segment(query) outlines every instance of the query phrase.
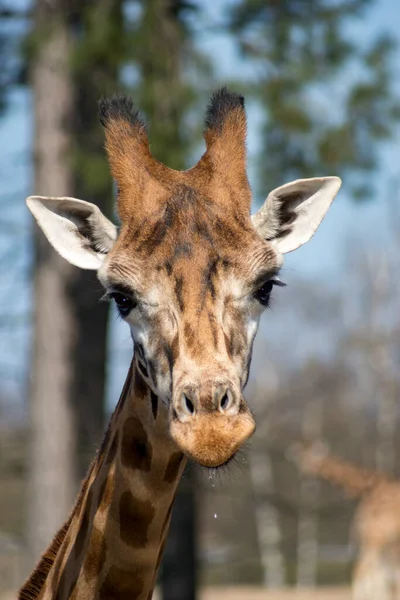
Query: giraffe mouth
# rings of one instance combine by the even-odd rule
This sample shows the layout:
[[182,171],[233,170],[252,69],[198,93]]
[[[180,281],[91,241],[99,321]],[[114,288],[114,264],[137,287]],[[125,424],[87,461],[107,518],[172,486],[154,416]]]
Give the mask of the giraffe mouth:
[[[214,466],[209,466],[198,462],[199,466],[206,472],[208,476],[212,478],[216,473],[220,474],[229,468],[234,465],[238,465],[238,458],[242,452],[242,448],[241,448],[221,464]],[[189,456],[190,460],[195,460]]]
[[204,467],[211,469],[217,469],[225,467],[233,461],[246,440],[252,435],[255,429],[255,423],[250,411],[241,412],[233,416],[221,414],[218,410],[210,413],[201,413],[194,415],[190,422],[181,422],[172,416],[170,423],[170,429],[172,437],[184,454]]

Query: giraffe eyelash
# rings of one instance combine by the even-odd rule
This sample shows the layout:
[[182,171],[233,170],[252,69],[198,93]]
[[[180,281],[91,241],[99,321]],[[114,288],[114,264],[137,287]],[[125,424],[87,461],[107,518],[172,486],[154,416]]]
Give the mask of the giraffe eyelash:
[[279,287],[285,287],[288,285],[276,275],[271,278],[271,282],[272,280],[274,284],[275,285]]
[[124,289],[117,288],[106,292],[104,296],[100,299],[107,301],[113,300],[117,308],[119,316],[125,318],[137,307],[138,303],[137,299],[130,293],[126,293]]
[[254,291],[252,295],[254,299],[258,301],[258,302],[267,309],[270,305],[272,289],[276,286],[282,287],[286,285],[276,274],[266,280]]

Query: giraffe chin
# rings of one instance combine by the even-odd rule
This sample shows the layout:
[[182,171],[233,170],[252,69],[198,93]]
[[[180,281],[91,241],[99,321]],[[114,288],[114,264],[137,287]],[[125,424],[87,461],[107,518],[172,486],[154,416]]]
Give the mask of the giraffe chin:
[[241,412],[235,415],[226,415],[216,411],[211,413],[205,412],[196,414],[187,422],[182,422],[175,418],[171,420],[170,429],[172,437],[180,449],[191,459],[206,467],[216,468],[229,462],[242,445],[253,433],[255,429],[255,421],[249,411]]

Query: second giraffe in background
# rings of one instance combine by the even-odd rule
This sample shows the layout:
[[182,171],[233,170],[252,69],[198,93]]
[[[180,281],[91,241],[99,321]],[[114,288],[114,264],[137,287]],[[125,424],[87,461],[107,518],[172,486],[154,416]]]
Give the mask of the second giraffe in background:
[[359,499],[354,520],[354,529],[358,546],[358,555],[353,573],[352,588],[354,600],[400,600],[400,482],[393,479],[383,473],[366,469],[330,454],[320,443],[314,445],[297,447],[295,453],[295,460],[302,471],[307,474],[314,475],[342,488],[348,496]]

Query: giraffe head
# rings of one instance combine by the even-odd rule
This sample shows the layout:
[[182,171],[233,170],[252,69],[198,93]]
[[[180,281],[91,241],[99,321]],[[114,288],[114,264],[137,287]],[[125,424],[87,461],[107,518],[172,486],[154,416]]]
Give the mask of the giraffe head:
[[100,118],[105,130],[106,149],[111,170],[118,189],[117,206],[121,224],[118,230],[93,204],[70,198],[29,197],[28,205],[50,242],[63,257],[78,267],[97,270],[99,279],[129,325],[135,345],[137,366],[150,387],[169,407],[171,436],[188,456],[207,466],[218,466],[229,460],[254,430],[254,420],[241,392],[248,378],[253,343],[260,315],[268,304],[273,287],[282,285],[278,277],[284,254],[300,246],[312,236],[340,187],[340,180],[335,177],[301,180],[285,185],[270,193],[264,205],[254,216],[250,216],[251,192],[246,173],[246,121],[243,98],[223,89],[213,95],[206,115],[205,132],[206,151],[195,167],[182,172],[167,168],[151,155],[144,122],[128,98],[118,97],[100,102]]
[[329,449],[327,445],[320,440],[295,442],[286,450],[285,455],[286,458],[296,464],[300,471],[307,474],[315,474],[328,456],[329,456]]

